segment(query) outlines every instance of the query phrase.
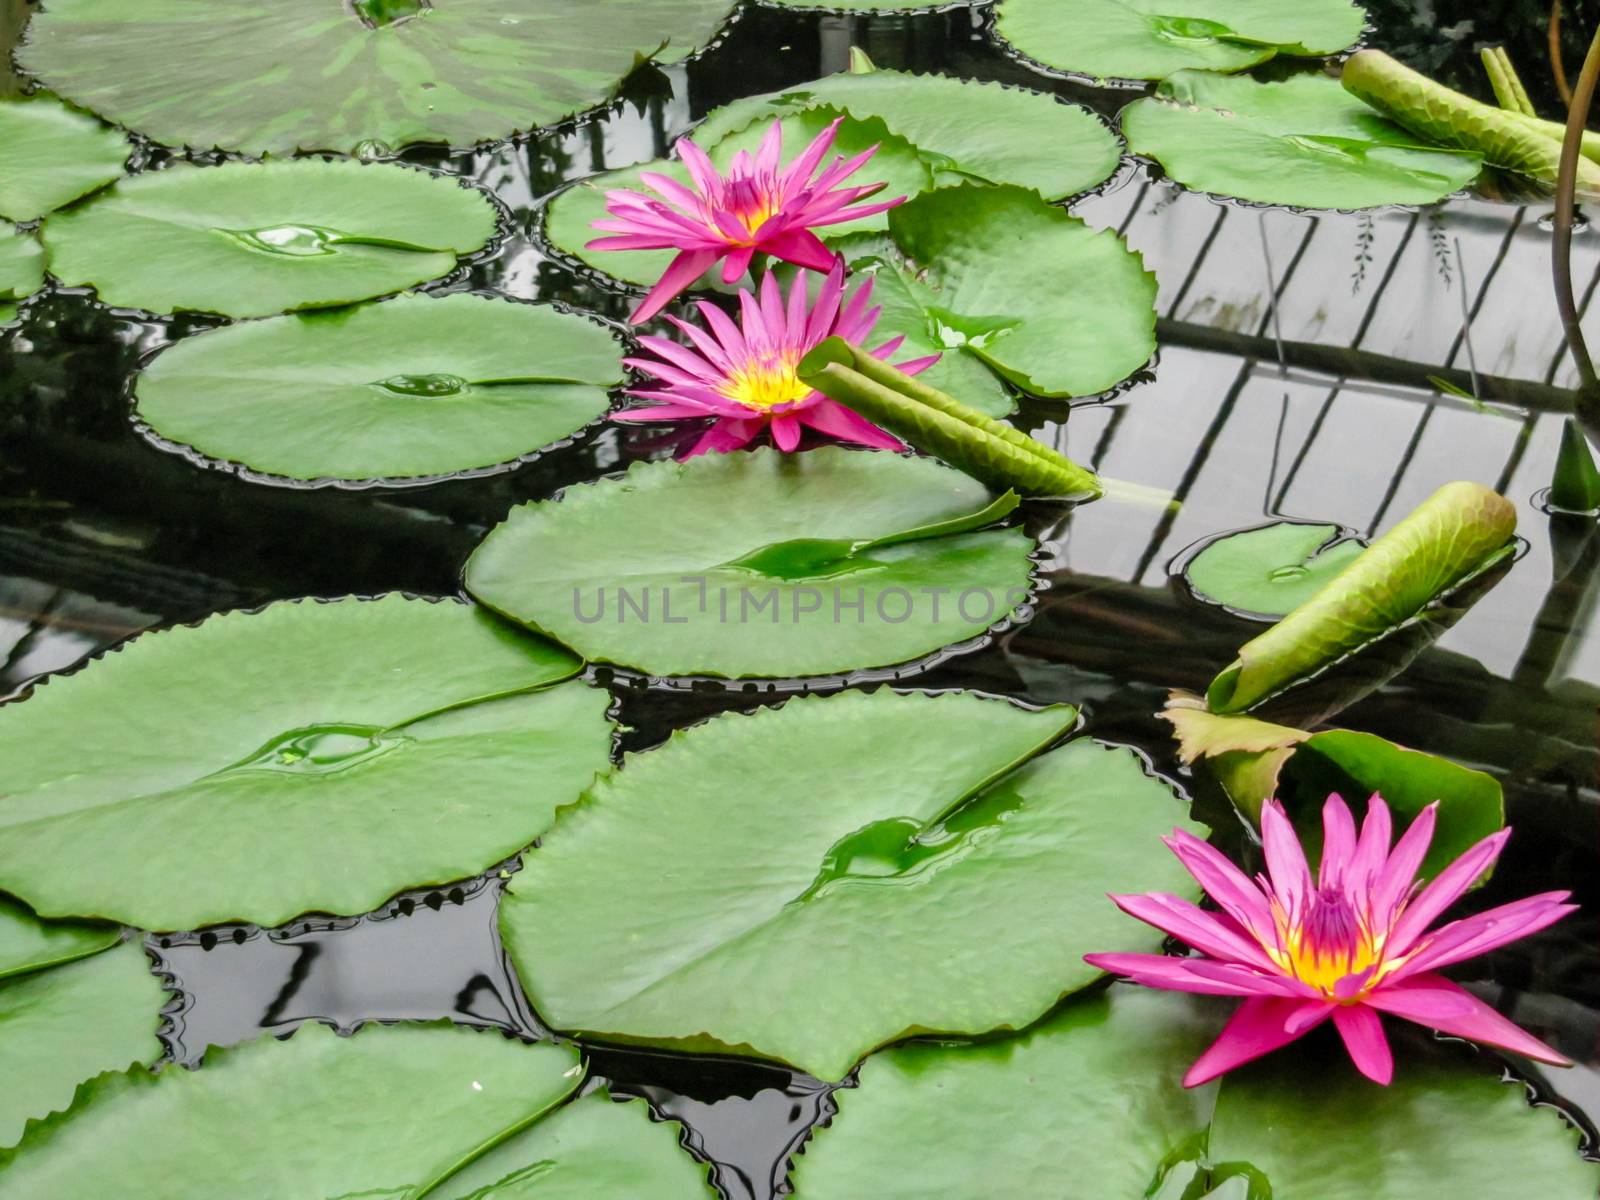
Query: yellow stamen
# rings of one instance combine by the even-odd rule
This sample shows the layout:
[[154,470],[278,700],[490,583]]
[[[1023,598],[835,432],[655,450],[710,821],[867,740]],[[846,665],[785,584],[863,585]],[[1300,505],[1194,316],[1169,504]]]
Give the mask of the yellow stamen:
[[798,357],[790,352],[748,361],[725,380],[718,389],[725,396],[752,409],[765,411],[804,399],[813,390],[800,380],[797,374]]

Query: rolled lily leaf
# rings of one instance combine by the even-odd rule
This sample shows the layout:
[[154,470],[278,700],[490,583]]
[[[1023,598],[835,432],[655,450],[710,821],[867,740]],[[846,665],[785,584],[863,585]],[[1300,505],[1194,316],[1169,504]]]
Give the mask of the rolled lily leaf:
[[1320,592],[1240,649],[1235,660],[1214,679],[1205,695],[1212,713],[1239,713],[1402,625],[1443,594],[1509,555],[1516,521],[1515,509],[1504,497],[1474,482],[1453,482],[1441,488],[1355,559]]
[[[1344,88],[1417,135],[1442,145],[1480,153],[1488,164],[1516,172],[1553,185],[1558,175],[1561,142],[1541,127],[1545,123],[1476,101],[1452,90],[1407,67],[1381,51],[1370,49],[1357,52],[1345,63],[1341,77]],[[1600,193],[1600,164],[1579,158],[1577,183],[1581,191]]]
[[1360,811],[1367,796],[1380,793],[1398,819],[1407,824],[1430,803],[1439,802],[1435,835],[1421,873],[1432,876],[1475,843],[1505,825],[1501,785],[1490,775],[1423,752],[1409,749],[1370,733],[1336,729],[1313,733],[1244,716],[1223,716],[1206,710],[1199,697],[1176,691],[1161,715],[1175,727],[1180,759],[1188,765],[1200,760],[1240,813],[1257,824],[1265,800],[1276,796],[1285,806],[1307,848],[1320,848],[1322,805],[1329,793],[1339,792]]
[[1571,513],[1591,513],[1600,508],[1600,474],[1585,436],[1575,420],[1569,417],[1565,423],[1552,485],[1548,493],[1548,501],[1552,507]]
[[805,383],[928,453],[938,457],[994,487],[1012,489],[1024,495],[1094,498],[1102,494],[1102,485],[1094,474],[1007,424],[987,416],[865,352],[841,338],[833,337],[816,346],[801,362],[798,373]]
[[1483,47],[1480,51],[1480,58],[1488,75],[1498,103],[1504,111],[1537,118],[1537,112],[1504,47],[1492,47]]

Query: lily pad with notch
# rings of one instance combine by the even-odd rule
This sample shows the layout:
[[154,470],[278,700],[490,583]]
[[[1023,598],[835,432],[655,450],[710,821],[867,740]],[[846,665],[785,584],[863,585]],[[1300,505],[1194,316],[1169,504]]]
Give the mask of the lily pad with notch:
[[1348,0],[1002,0],[997,9],[996,33],[1019,53],[1049,68],[1100,79],[1160,80],[1186,68],[1237,72],[1277,56],[1324,57],[1349,48],[1361,38],[1367,19],[1362,9]]
[[73,102],[167,145],[280,155],[300,150],[353,151],[368,140],[396,149],[415,142],[466,146],[557,123],[614,97],[624,78],[646,59],[679,60],[700,47],[728,17],[732,0],[595,0],[576,9],[564,0],[315,0],[233,0],[220,8],[209,0],[142,0],[135,14],[119,0],[55,0],[31,22],[18,58],[24,67]]
[[463,293],[437,298],[413,295],[346,310],[295,315],[226,327],[182,340],[155,358],[135,382],[136,413],[165,439],[264,473],[300,480],[368,480],[446,475],[510,462],[568,438],[607,411],[610,388],[622,382],[620,344],[604,325],[555,308]]
[[562,641],[587,657],[662,676],[709,674],[731,678],[816,675],[904,662],[977,636],[1024,604],[1030,590],[1032,540],[1016,528],[983,529],[1015,506],[1015,497],[996,499],[981,484],[932,460],[828,447],[788,456],[771,448],[671,462],[636,462],[624,475],[566,489],[560,499],[519,506],[474,552],[466,567],[467,590],[489,608]]
[[1231,609],[1239,615],[1267,620],[1280,618],[1312,597],[1365,549],[1365,543],[1337,525],[1283,521],[1208,538],[1199,548],[1182,555],[1179,573],[1199,599]]
[[[1100,975],[1081,958],[1095,948],[1157,949],[1161,934],[1131,929],[1104,900],[1105,892],[1147,887],[1190,894],[1194,887],[1158,839],[1176,825],[1196,830],[1178,797],[1132,751],[1080,738],[1048,750],[1077,720],[1068,705],[1033,711],[969,694],[846,693],[792,699],[780,708],[720,716],[636,756],[563,815],[510,887],[501,909],[502,935],[537,1012],[557,1029],[614,1042],[778,1059],[826,1080],[838,1080],[875,1047],[926,1031],[973,1033],[1022,1027]],[[628,888],[595,888],[597,872],[630,878]],[[806,996],[805,1004],[775,1004],[773,996]]]
[[181,165],[127,179],[88,203],[49,218],[42,229],[53,275],[68,286],[93,286],[104,303],[162,313],[193,310],[244,318],[345,304],[397,291],[454,271],[459,258],[484,248],[497,232],[497,213],[486,196],[451,177],[397,165],[325,160],[296,160],[200,167]]
[[0,98],[0,160],[6,167],[0,178],[0,216],[13,221],[32,221],[121,177],[131,146],[125,135],[45,94],[40,95]]
[[0,883],[45,916],[98,916],[149,929],[187,929],[235,919],[272,927],[306,911],[363,914],[403,889],[474,876],[530,843],[609,763],[612,730],[605,693],[571,680],[582,664],[565,650],[525,635],[464,604],[390,596],[371,601],[285,602],[140,637],[73,674],[50,680],[0,712]]
[[[0,1071],[7,1083],[0,1091],[0,1165],[7,1159],[3,1149],[18,1144],[28,1124],[70,1107],[80,1084],[102,1074],[155,1063],[165,1051],[157,1035],[168,993],[153,973],[141,943],[134,940],[84,959],[0,982]],[[65,1195],[46,1191],[35,1195]]]
[[[12,1155],[0,1156],[0,1186],[19,1195],[83,1198],[122,1194],[189,1200],[220,1196],[292,1196],[330,1200],[409,1200],[426,1195],[450,1195],[450,1178],[507,1139],[565,1117],[562,1103],[579,1088],[584,1074],[577,1049],[547,1043],[530,1045],[498,1034],[439,1023],[365,1027],[349,1038],[309,1021],[284,1042],[268,1035],[239,1047],[209,1052],[200,1070],[133,1071],[100,1077],[84,1087],[69,1110],[32,1128]],[[617,1116],[607,1127],[611,1153],[625,1159],[647,1154],[660,1162],[659,1133]],[[546,1139],[557,1158],[546,1167],[558,1177],[583,1169],[582,1162],[566,1161],[558,1139]],[[224,1155],[215,1148],[237,1140],[242,1128],[253,1136]],[[663,1196],[699,1197],[705,1193],[678,1188]]]
[[1325,75],[1300,75],[1275,83],[1202,71],[1183,71],[1163,81],[1154,96],[1138,100],[1122,111],[1122,130],[1133,153],[1154,158],[1172,180],[1194,190],[1261,203],[1316,209],[1352,210],[1388,205],[1430,205],[1470,185],[1482,170],[1482,159],[1476,154],[1433,146],[1390,121]]
[[0,980],[94,955],[115,945],[122,940],[122,931],[117,925],[72,921],[48,921],[40,919],[24,906],[0,895]]

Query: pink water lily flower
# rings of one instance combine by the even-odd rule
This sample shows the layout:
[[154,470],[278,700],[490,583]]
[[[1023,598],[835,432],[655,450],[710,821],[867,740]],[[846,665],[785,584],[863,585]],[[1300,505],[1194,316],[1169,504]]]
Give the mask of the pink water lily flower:
[[[623,360],[660,381],[655,386],[628,390],[630,395],[660,402],[655,406],[613,413],[615,421],[645,422],[713,417],[716,421],[683,458],[710,451],[727,452],[744,446],[766,428],[781,451],[796,449],[803,425],[832,437],[881,449],[904,449],[902,443],[852,410],[816,392],[798,378],[797,366],[806,353],[832,334],[861,345],[870,335],[882,309],[870,306],[873,281],[869,278],[846,298],[843,263],[835,261],[814,302],[808,305],[808,279],[803,273],[792,282],[786,303],[772,275],[763,277],[758,296],[741,289],[739,324],[711,303],[697,304],[705,329],[673,317],[667,318],[693,342],[693,349],[663,337],[642,335],[639,342],[656,357]],[[896,364],[900,370],[914,375],[939,360],[937,354]],[[877,358],[889,358],[905,339],[895,336],[872,352]]]
[[1391,852],[1391,815],[1381,796],[1373,796],[1358,838],[1351,812],[1335,794],[1323,806],[1324,848],[1319,873],[1314,880],[1296,833],[1278,801],[1265,803],[1260,821],[1268,874],[1253,882],[1211,845],[1179,829],[1165,841],[1222,911],[1214,914],[1172,894],[1111,896],[1125,912],[1188,943],[1205,957],[1180,958],[1154,954],[1112,953],[1085,956],[1091,964],[1154,988],[1247,997],[1213,1045],[1192,1066],[1182,1082],[1191,1088],[1283,1046],[1331,1018],[1359,1071],[1380,1084],[1391,1082],[1392,1057],[1379,1014],[1387,1013],[1450,1034],[1564,1067],[1571,1062],[1436,971],[1542,929],[1575,910],[1566,891],[1545,892],[1431,929],[1430,925],[1495,862],[1511,831],[1503,829],[1477,843],[1423,887],[1415,878],[1433,837],[1438,805],[1430,805],[1419,814]]
[[731,285],[743,276],[757,252],[823,273],[830,269],[834,256],[811,230],[879,213],[905,201],[905,197],[864,206],[856,203],[884,189],[886,183],[837,187],[875,154],[877,145],[849,159],[838,156],[826,167],[818,170],[836,135],[842,116],[831,123],[787,168],[781,167],[782,131],[775,121],[754,154],[742,150],[734,155],[724,178],[703,150],[686,136],[676,143],[676,152],[691,177],[692,188],[653,171],[639,177],[657,196],[621,189],[609,191],[605,205],[611,217],[594,222],[594,227],[614,234],[588,242],[588,249],[611,250],[677,249],[679,253],[630,318],[635,324],[650,319],[719,260],[724,260],[722,280]]

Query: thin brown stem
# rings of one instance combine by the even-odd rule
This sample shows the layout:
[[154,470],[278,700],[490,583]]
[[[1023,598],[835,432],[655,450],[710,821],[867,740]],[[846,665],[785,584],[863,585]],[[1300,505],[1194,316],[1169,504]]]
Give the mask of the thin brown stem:
[[1585,398],[1592,408],[1600,391],[1600,383],[1580,326],[1571,273],[1571,244],[1574,220],[1577,171],[1582,139],[1600,71],[1600,28],[1596,30],[1572,94],[1558,171],[1552,244],[1552,263],[1557,304],[1569,346],[1575,358],[1582,382],[1579,408],[1586,425],[1593,423],[1585,416]]
[[1572,99],[1572,91],[1565,74],[1560,38],[1562,11],[1562,0],[1553,0],[1550,18],[1547,26],[1549,52],[1552,71],[1555,83],[1563,102],[1570,106]]

